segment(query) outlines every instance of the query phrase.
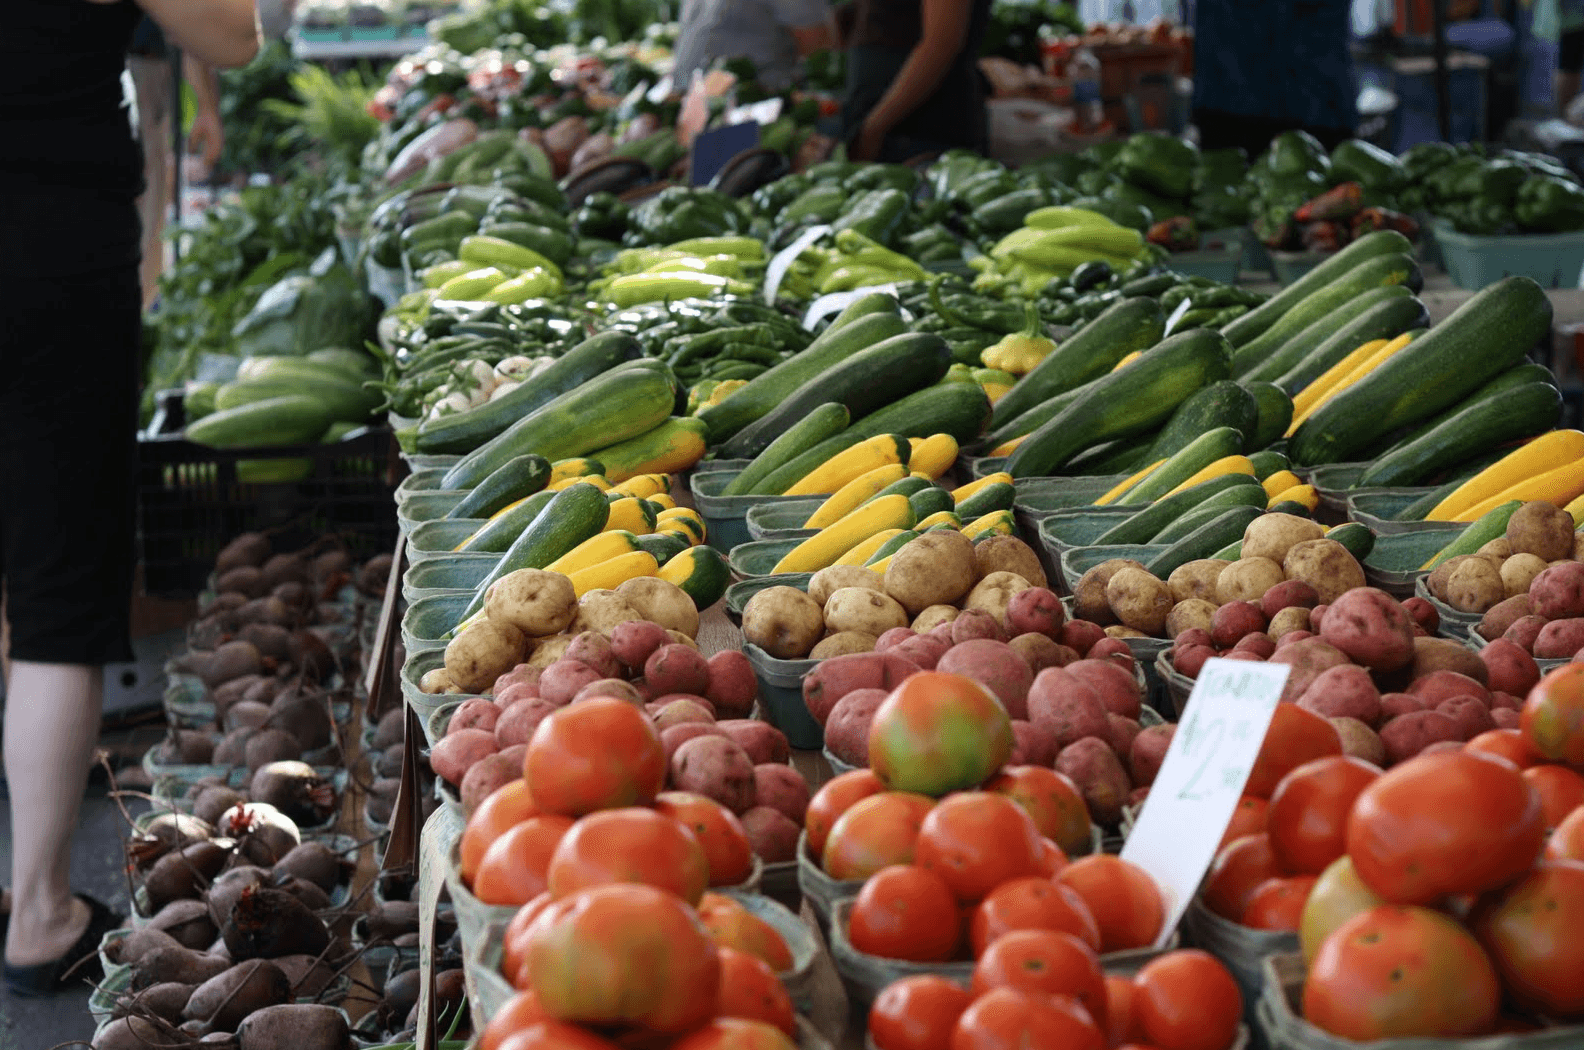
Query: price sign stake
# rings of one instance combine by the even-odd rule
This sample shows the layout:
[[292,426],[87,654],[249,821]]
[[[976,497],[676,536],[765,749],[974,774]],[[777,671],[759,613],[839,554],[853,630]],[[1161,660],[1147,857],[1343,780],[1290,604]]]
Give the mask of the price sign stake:
[[1215,855],[1216,848],[1231,819],[1267,731],[1290,669],[1289,665],[1210,658],[1201,671],[1160,770],[1120,856],[1150,873],[1166,900],[1166,919],[1155,947],[1165,948]]

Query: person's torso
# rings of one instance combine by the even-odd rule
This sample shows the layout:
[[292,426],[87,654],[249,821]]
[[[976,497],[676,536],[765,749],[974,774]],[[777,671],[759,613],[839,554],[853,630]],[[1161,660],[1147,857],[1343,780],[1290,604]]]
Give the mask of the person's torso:
[[[886,47],[907,51],[917,44],[922,34],[921,3],[917,0],[856,0],[857,9],[852,41],[855,45]],[[988,23],[991,4],[990,0],[972,0],[969,23],[957,61],[957,66],[972,65],[975,61]]]
[[747,58],[754,63],[761,83],[775,90],[790,85],[799,55],[795,41],[768,0],[687,0],[681,12],[677,67],[684,84],[693,69],[702,69],[719,58]]
[[1232,113],[1267,118],[1298,126],[1350,128],[1356,124],[1356,88],[1349,45],[1350,3],[1346,0],[1198,0],[1195,9],[1195,106]]
[[[858,6],[849,54],[847,118],[851,132],[883,94],[922,35],[921,6],[917,0],[856,0]],[[962,45],[945,77],[932,95],[893,129],[900,134],[947,144],[982,148],[985,131],[984,91],[977,65],[979,49],[989,20],[990,0],[973,0]]]

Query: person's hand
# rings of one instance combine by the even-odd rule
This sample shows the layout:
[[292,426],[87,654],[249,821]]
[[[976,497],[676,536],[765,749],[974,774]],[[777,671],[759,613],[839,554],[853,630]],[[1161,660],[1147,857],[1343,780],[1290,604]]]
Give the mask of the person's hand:
[[850,157],[855,160],[866,161],[877,161],[881,154],[887,131],[866,119],[863,123],[849,150]]
[[188,143],[191,150],[200,154],[206,168],[212,169],[220,157],[224,143],[224,134],[222,124],[218,113],[201,109],[195,115],[188,137]]

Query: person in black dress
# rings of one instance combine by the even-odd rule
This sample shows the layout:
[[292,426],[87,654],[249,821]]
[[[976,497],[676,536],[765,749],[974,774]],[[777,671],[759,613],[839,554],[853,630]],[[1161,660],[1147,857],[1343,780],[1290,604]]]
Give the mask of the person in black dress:
[[0,576],[9,635],[4,722],[4,761],[10,800],[12,865],[3,975],[11,995],[47,995],[58,989],[67,970],[84,959],[70,980],[92,979],[97,941],[120,921],[105,905],[73,894],[69,883],[69,846],[100,718],[103,664],[130,659],[129,621],[134,555],[134,484],[140,343],[139,220],[135,202],[142,189],[142,154],[133,133],[122,77],[134,26],[146,12],[175,46],[210,64],[229,67],[248,63],[259,48],[254,0],[7,0],[0,43],[0,284],[8,293],[6,324],[0,326]]

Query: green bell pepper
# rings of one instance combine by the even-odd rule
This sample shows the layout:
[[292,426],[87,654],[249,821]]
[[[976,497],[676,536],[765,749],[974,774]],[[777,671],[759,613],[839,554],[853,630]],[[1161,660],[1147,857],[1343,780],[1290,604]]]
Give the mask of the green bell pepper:
[[1273,140],[1261,164],[1277,175],[1294,175],[1304,172],[1315,172],[1328,177],[1331,161],[1324,148],[1314,136],[1301,130],[1282,132]]
[[1335,184],[1351,181],[1359,183],[1363,189],[1391,192],[1400,189],[1407,180],[1403,165],[1389,152],[1365,141],[1350,139],[1337,145],[1331,154],[1331,181]]
[[1172,135],[1159,132],[1144,132],[1130,136],[1116,156],[1112,168],[1124,181],[1174,200],[1185,200],[1190,194],[1198,152],[1197,147]]
[[1584,188],[1574,182],[1546,175],[1532,176],[1522,184],[1517,195],[1514,213],[1518,223],[1527,229],[1548,232],[1573,232],[1584,228]]
[[852,199],[832,225],[834,231],[854,230],[877,242],[886,243],[895,234],[908,209],[909,196],[899,189],[887,188],[867,191]]
[[1050,195],[1042,189],[1025,188],[1016,190],[993,199],[971,212],[971,219],[983,235],[999,237],[1023,225],[1026,215],[1051,203]]

